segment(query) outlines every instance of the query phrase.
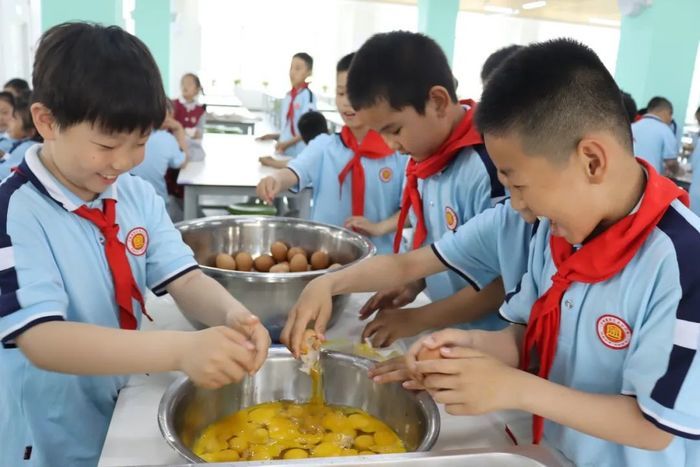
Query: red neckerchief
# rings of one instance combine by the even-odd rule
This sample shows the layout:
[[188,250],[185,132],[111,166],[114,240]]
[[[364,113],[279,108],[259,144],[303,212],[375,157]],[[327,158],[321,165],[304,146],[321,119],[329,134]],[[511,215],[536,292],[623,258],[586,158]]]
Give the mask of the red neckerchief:
[[385,158],[393,153],[384,140],[376,131],[370,130],[359,145],[355,136],[347,126],[344,126],[341,131],[340,136],[346,147],[353,151],[353,156],[351,159],[338,175],[339,184],[341,188],[347,175],[352,172],[352,216],[364,216],[365,198],[365,174],[361,158],[378,159]]
[[414,228],[413,241],[413,249],[419,248],[427,237],[427,230],[424,217],[421,196],[417,186],[417,179],[425,179],[445,169],[463,148],[483,143],[481,135],[473,124],[473,119],[476,108],[475,102],[470,99],[459,102],[470,107],[465,111],[464,115],[449,137],[432,155],[420,162],[410,159],[406,171],[406,183],[402,198],[401,209],[394,241],[394,252],[398,253],[401,243],[403,227],[410,208],[412,207],[417,219],[417,224]]
[[294,123],[294,102],[297,95],[304,89],[308,88],[308,83],[304,82],[298,87],[293,87],[290,92],[291,96],[289,106],[287,112],[286,118],[290,125],[291,133],[293,137],[296,137],[296,131]]
[[93,223],[105,237],[105,254],[111,273],[115,290],[116,301],[119,309],[119,320],[121,329],[135,330],[139,326],[133,309],[132,298],[138,302],[144,315],[151,319],[147,313],[142,295],[133,275],[126,253],[125,245],[118,238],[119,227],[116,223],[116,199],[103,199],[104,211],[83,205],[74,211],[75,214]]
[[[564,294],[573,282],[579,282],[592,284],[604,281],[614,276],[626,267],[662,218],[671,203],[677,199],[688,205],[688,194],[667,178],[659,175],[649,163],[638,158],[638,162],[647,170],[647,182],[639,210],[625,217],[586,243],[576,251],[563,237],[550,236],[551,255],[557,270],[552,279],[552,286],[533,304],[524,339],[520,366],[524,371],[529,368],[532,353],[535,349],[540,358],[539,376],[547,379],[555,357],[561,314],[560,303]],[[543,434],[543,418],[533,414],[533,440],[535,444],[539,443]]]

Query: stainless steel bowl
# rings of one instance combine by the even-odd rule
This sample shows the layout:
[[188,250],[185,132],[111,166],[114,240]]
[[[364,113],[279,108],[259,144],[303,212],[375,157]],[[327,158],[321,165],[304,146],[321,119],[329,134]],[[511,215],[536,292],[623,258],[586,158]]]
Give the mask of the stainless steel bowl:
[[[293,246],[298,246],[310,251],[321,249],[328,252],[332,261],[346,265],[374,256],[376,249],[373,244],[363,236],[339,227],[293,218],[254,216],[221,216],[182,222],[176,225],[180,231],[183,239],[194,251],[195,257],[205,273],[219,282],[235,297],[260,318],[276,342],[287,315],[308,282],[327,272],[315,271],[295,273],[266,273],[231,271],[214,267],[215,256],[222,252],[233,253],[244,250],[254,256],[269,252],[270,246],[276,241],[283,241]],[[348,295],[334,296],[333,305],[334,312],[329,326],[333,324],[334,318],[347,304]],[[190,321],[197,328],[205,327],[200,323]]]
[[[282,400],[308,401],[311,393],[311,384],[309,376],[299,371],[300,362],[293,358],[286,348],[276,346],[271,348],[266,362],[259,372],[239,383],[226,386],[217,390],[198,389],[186,376],[178,379],[165,392],[161,400],[158,412],[158,422],[162,435],[170,446],[190,462],[199,463],[204,462],[191,451],[194,441],[207,426],[223,417],[242,409],[259,403]],[[320,358],[323,374],[325,401],[330,404],[348,406],[359,408],[378,418],[395,430],[409,451],[428,451],[436,443],[440,428],[439,410],[431,397],[425,392],[415,393],[405,390],[400,383],[377,384],[367,377],[367,371],[372,364],[370,360],[355,356],[323,350]]]

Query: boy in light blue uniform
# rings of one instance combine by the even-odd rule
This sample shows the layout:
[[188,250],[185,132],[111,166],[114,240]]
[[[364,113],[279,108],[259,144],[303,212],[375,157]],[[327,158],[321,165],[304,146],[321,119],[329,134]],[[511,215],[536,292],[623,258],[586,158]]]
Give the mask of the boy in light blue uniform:
[[[696,214],[700,215],[700,129],[693,136],[693,151],[690,158],[690,162],[692,167],[692,178],[690,188],[690,207]],[[700,126],[700,108],[699,106],[694,116],[698,122]]]
[[[359,230],[370,237],[380,254],[391,254],[396,220],[396,213],[399,209],[407,157],[391,150],[377,133],[372,131],[358,119],[347,98],[345,90],[348,70],[354,54],[349,54],[339,61],[337,68],[336,104],[346,125],[341,133],[333,135],[323,134],[316,136],[299,156],[288,163],[287,167],[262,180],[258,186],[258,196],[270,203],[282,190],[289,189],[296,191],[313,186],[313,208],[311,220],[341,226],[348,225],[349,220],[361,210],[361,216],[369,220],[371,227],[361,223],[367,230]],[[362,167],[362,174],[348,169],[341,182],[341,176],[357,156]],[[353,190],[355,175],[363,178],[364,187]],[[376,153],[373,159],[371,153]]]
[[[528,271],[501,309],[502,317],[516,324],[501,332],[481,333],[446,330],[433,334],[410,349],[406,360],[416,379],[407,388],[425,387],[448,413],[466,415],[509,409],[533,412],[533,438],[536,443],[543,440],[579,466],[697,466],[700,460],[700,407],[697,403],[700,375],[696,357],[700,336],[699,287],[700,220],[684,205],[688,196],[645,161],[633,159],[630,129],[615,82],[593,51],[569,39],[531,45],[508,61],[485,89],[476,118],[499,174],[515,202],[544,218],[529,248]],[[421,347],[440,350],[441,360],[415,361]],[[543,74],[540,63],[558,63]],[[546,117],[531,119],[532,114]]]
[[[166,102],[158,68],[144,44],[119,28],[69,22],[47,30],[39,43],[33,69],[35,98],[30,111],[45,144],[31,147],[17,170],[0,184],[0,423],[0,466],[96,466],[119,390],[126,384],[127,374],[182,370],[198,385],[215,389],[257,370],[263,362],[271,339],[261,323],[216,282],[203,275],[150,184],[126,173],[143,159],[143,147],[152,128],[161,126]],[[142,292],[147,286],[158,296],[169,292],[184,312],[214,327],[198,332],[137,332],[142,314],[147,315]],[[103,72],[108,68],[113,79],[106,83]],[[81,75],[82,86],[75,87],[75,74]],[[120,102],[119,108],[110,107],[109,102]]]
[[678,142],[670,126],[672,119],[673,111],[672,104],[666,98],[656,97],[651,99],[648,105],[646,114],[638,121],[632,124],[632,131],[634,139],[634,152],[636,156],[641,157],[651,163],[659,173],[664,174],[677,168],[676,159],[679,151]]
[[154,188],[156,192],[164,201],[167,207],[169,201],[165,179],[165,175],[168,169],[179,169],[185,164],[187,143],[185,132],[181,124],[172,117],[170,105],[165,119],[161,128],[152,132],[146,143],[145,150],[145,157],[143,162],[131,170],[131,174],[138,176],[149,182]]
[[16,101],[12,117],[9,123],[8,134],[12,141],[12,143],[8,150],[0,159],[0,181],[8,176],[12,170],[21,163],[27,150],[37,143],[41,141],[41,137],[37,132],[33,122],[29,106],[29,101],[25,99],[20,99]]
[[14,109],[14,104],[15,100],[13,94],[3,90],[0,94],[0,155],[9,151],[13,144],[13,139],[9,137],[8,133],[9,126]]
[[275,147],[277,153],[295,158],[306,147],[298,130],[298,119],[305,113],[316,108],[315,98],[306,81],[311,75],[313,70],[313,59],[309,54],[301,52],[294,55],[291,61],[289,75],[292,88],[285,96],[281,103],[279,120],[281,125],[279,134],[270,134],[262,136],[261,140],[275,139],[279,141]]
[[[438,241],[446,233],[456,231],[459,226],[504,198],[505,193],[478,133],[470,124],[475,105],[472,101],[457,102],[453,76],[443,52],[435,42],[423,35],[405,32],[373,35],[359,50],[349,74],[348,89],[352,104],[371,127],[380,132],[394,147],[412,157],[406,172],[415,172],[415,178],[408,176],[402,206],[407,210],[411,225],[414,229],[413,248]],[[425,288],[430,299],[436,301],[451,296],[465,287],[475,285],[451,270],[425,278]],[[483,329],[497,329],[504,325],[495,314],[467,325]],[[417,284],[412,287],[414,299],[422,287]],[[400,217],[397,236],[401,235],[404,221]],[[422,215],[416,213],[420,208]]]

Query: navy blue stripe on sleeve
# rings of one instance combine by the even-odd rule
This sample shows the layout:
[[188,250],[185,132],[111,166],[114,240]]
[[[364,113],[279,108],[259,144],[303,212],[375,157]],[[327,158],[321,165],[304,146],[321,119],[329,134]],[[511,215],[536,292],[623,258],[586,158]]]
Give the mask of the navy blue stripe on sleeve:
[[491,197],[495,202],[499,201],[506,196],[505,189],[504,187],[498,179],[497,170],[490,157],[486,149],[485,145],[481,144],[473,147],[479,155],[486,169],[490,179],[491,191]]

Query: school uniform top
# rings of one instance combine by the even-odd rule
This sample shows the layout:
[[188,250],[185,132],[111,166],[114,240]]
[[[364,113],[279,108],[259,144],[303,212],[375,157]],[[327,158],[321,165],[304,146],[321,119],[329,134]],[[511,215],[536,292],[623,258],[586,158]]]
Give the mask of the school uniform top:
[[[607,281],[594,284],[573,282],[561,300],[561,320],[556,353],[549,380],[585,392],[633,397],[646,418],[658,427],[677,436],[666,449],[658,452],[638,449],[609,442],[545,420],[544,437],[548,444],[558,449],[578,466],[616,467],[620,466],[651,467],[661,466],[688,467],[700,465],[700,406],[700,359],[697,354],[700,336],[700,239],[700,219],[676,199],[627,267]],[[509,296],[500,311],[503,317],[515,323],[527,324],[534,301],[549,289],[555,270],[549,246],[550,221],[542,221],[529,251],[528,270],[516,292]]]
[[[140,178],[125,174],[95,200],[88,203],[83,202],[50,174],[40,160],[40,144],[29,149],[18,171],[0,183],[0,354],[0,466],[96,466],[119,390],[126,384],[128,376],[76,376],[45,371],[33,366],[15,344],[17,337],[35,325],[49,321],[72,321],[119,329],[118,313],[112,279],[105,255],[102,235],[95,225],[71,212],[83,204],[102,209],[103,199],[116,198],[116,220],[120,227],[118,236],[125,244],[134,279],[142,291],[149,287],[156,295],[163,295],[169,282],[198,267],[190,248],[185,245],[151,186]],[[134,301],[134,312],[140,324],[142,316],[138,303]],[[27,446],[32,446],[30,461],[22,461]]]
[[[295,173],[300,182],[290,190],[295,192],[308,187],[313,187],[313,204],[311,220],[334,225],[343,226],[345,220],[352,216],[352,173],[347,177],[342,185],[339,184],[338,175],[353,157],[353,151],[346,147],[339,134],[321,134],[312,140],[300,155],[289,162],[288,168]],[[373,222],[379,222],[393,215],[399,210],[407,160],[407,156],[397,152],[380,159],[361,158],[361,162],[365,172],[365,217]],[[378,254],[391,254],[393,245],[393,233],[383,236],[370,238],[377,248]]]
[[678,142],[670,126],[654,115],[646,114],[638,121],[632,124],[632,130],[634,141],[634,151],[635,155],[644,159],[653,165],[660,174],[664,174],[664,160],[675,159],[678,153]]
[[[428,178],[418,180],[418,189],[421,195],[427,234],[425,245],[435,243],[447,233],[454,233],[460,225],[494,205],[505,197],[505,190],[498,180],[496,170],[483,144],[462,149],[444,170]],[[470,283],[451,270],[426,277],[427,293],[431,300],[436,301],[452,295]],[[409,216],[412,225],[417,225],[415,214],[411,208]]]
[[9,152],[10,150],[13,146],[16,140],[12,138],[6,133],[0,133],[0,151],[4,152],[5,153]]
[[0,159],[0,180],[4,179],[11,173],[12,169],[19,165],[22,161],[28,149],[39,143],[33,140],[26,139],[24,140],[15,140],[9,152]]
[[700,141],[696,137],[696,141],[693,152],[691,155],[690,160],[692,168],[692,175],[690,189],[690,207],[695,214],[700,215]]
[[141,177],[152,185],[159,196],[167,203],[168,197],[165,179],[165,175],[168,168],[177,169],[185,162],[185,154],[180,149],[177,141],[174,136],[167,131],[163,130],[155,130],[149,137],[145,146],[145,154],[143,162],[131,170],[131,174]]
[[[540,221],[530,225],[511,207],[509,199],[479,214],[459,227],[455,233],[449,232],[436,242],[432,244],[432,248],[437,257],[452,271],[462,277],[478,290],[486,286],[498,277],[502,277],[505,291],[512,292],[520,282],[527,269],[529,245],[537,230]],[[508,324],[500,319],[503,328]]]
[[[307,87],[300,90],[296,96],[293,103],[294,109],[293,123],[295,134],[300,135],[298,124],[299,119],[303,114],[316,109],[315,97],[310,89]],[[294,138],[292,134],[292,127],[287,117],[288,110],[291,100],[291,91],[287,93],[282,101],[280,111],[280,125],[281,127],[279,139],[280,142],[288,141]],[[291,146],[284,151],[284,155],[294,157],[300,154],[306,145],[303,141],[299,142]]]

